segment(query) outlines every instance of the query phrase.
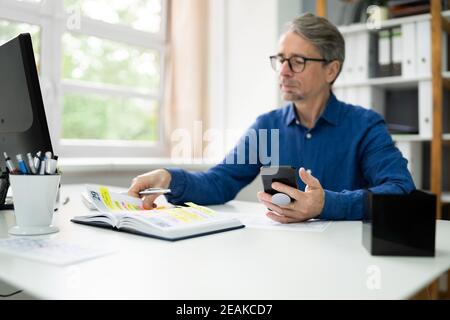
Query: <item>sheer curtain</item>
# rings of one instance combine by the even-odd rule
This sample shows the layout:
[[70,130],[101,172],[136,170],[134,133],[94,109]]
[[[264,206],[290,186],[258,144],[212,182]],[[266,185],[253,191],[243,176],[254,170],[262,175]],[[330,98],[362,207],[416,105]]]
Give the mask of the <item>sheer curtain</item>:
[[180,140],[174,141],[176,132],[189,133],[191,143],[196,146],[192,148],[191,157],[201,157],[203,149],[198,147],[201,142],[201,137],[199,127],[202,126],[204,132],[207,128],[207,94],[208,90],[207,83],[207,54],[208,48],[207,44],[208,34],[208,0],[170,0],[169,5],[169,14],[168,37],[169,42],[167,71],[166,76],[166,92],[163,118],[165,123],[165,133],[168,156],[172,155],[171,151],[175,144],[179,144]]

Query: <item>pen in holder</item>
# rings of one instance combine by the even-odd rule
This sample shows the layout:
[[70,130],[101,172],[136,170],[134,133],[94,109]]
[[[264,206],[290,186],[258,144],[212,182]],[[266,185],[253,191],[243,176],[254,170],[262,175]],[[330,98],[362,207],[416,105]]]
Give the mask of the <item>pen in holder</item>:
[[52,225],[55,203],[58,191],[60,180],[60,174],[52,175],[9,175],[14,201],[14,209],[16,221],[16,225],[9,230],[9,233],[15,235],[37,235],[54,233],[60,231],[57,227]]

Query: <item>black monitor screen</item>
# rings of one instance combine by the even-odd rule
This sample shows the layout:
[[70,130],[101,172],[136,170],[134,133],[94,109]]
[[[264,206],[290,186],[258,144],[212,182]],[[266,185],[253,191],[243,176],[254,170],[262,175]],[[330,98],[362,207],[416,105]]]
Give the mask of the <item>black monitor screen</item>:
[[16,161],[16,155],[30,153],[34,154],[39,151],[45,152],[49,150],[53,152],[46,117],[39,82],[30,34],[20,34],[19,36],[7,42],[0,46],[0,160],[0,164],[2,171],[6,171],[5,160],[2,152],[6,152],[10,158]]

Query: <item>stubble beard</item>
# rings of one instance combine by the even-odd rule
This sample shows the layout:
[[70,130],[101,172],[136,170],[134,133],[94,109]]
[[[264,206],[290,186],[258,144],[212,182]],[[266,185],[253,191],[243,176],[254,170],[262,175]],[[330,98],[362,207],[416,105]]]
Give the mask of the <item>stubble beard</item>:
[[[296,101],[300,101],[304,99],[303,95],[293,92],[285,92],[281,91],[282,99],[285,101],[292,101],[292,102]],[[297,83],[287,80],[281,80],[281,82],[279,85],[280,91],[282,87],[282,86],[283,81],[285,85],[296,85]]]
[[285,101],[292,101],[290,102],[300,101],[304,99],[303,95],[297,94],[299,93],[281,92],[282,99]]

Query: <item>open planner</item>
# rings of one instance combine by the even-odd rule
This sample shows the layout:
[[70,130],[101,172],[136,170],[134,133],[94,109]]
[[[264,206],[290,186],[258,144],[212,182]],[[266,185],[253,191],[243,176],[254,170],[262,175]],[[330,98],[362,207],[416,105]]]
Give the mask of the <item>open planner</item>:
[[221,213],[216,212],[208,208],[191,203],[186,203],[187,206],[174,206],[170,205],[152,210],[143,210],[143,200],[120,193],[110,191],[107,187],[91,185],[87,185],[87,194],[91,203],[98,210],[92,211],[86,215],[74,217],[71,221],[77,223],[94,226],[107,228],[172,241],[178,240],[241,228],[245,227],[237,218]]

